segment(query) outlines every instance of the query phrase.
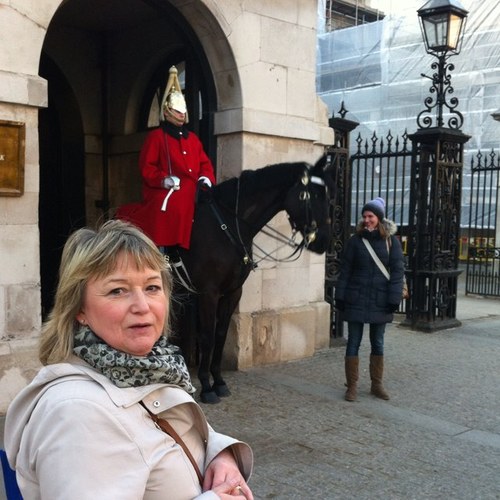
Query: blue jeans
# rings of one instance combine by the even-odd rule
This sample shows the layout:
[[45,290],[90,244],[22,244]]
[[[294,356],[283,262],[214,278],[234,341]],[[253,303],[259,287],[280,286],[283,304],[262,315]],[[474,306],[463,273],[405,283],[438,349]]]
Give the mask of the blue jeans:
[[[358,356],[359,348],[360,347],[363,334],[363,330],[364,324],[357,322],[348,322],[348,337],[346,349],[346,356]],[[371,348],[371,355],[383,356],[384,352],[384,343],[385,323],[379,324],[369,324],[369,329]]]

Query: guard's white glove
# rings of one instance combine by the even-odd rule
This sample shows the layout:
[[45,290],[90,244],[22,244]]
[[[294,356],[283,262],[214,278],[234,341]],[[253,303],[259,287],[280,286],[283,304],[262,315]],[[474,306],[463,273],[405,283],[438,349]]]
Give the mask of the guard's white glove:
[[212,186],[212,183],[209,178],[205,176],[200,176],[198,180],[198,183],[202,183],[209,188],[213,187]]
[[162,186],[166,189],[171,189],[173,188],[174,190],[179,189],[180,185],[180,179],[176,176],[169,176],[165,178],[164,178],[162,182]]

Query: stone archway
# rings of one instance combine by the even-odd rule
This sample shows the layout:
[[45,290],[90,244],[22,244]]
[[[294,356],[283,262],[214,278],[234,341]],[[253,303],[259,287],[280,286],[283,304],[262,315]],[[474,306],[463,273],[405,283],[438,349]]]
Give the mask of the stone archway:
[[[216,166],[217,140],[214,133],[214,118],[220,102],[230,107],[240,100],[239,96],[233,98],[236,76],[227,77],[227,68],[235,68],[223,30],[206,6],[184,6],[182,2],[162,0],[66,0],[56,11],[48,28],[42,51],[41,76],[47,77],[50,97],[48,111],[41,113],[39,132],[41,152],[51,153],[41,157],[40,180],[40,215],[42,295],[44,310],[49,310],[61,245],[71,231],[84,224],[90,225],[112,216],[114,207],[138,198],[140,191],[137,158],[147,127],[143,119],[145,102],[150,102],[156,86],[165,84],[169,65],[181,62],[186,69],[186,90],[191,119],[190,125],[200,136],[209,155]],[[63,133],[70,129],[72,133],[71,143],[80,145],[73,149],[70,162],[64,152],[67,143]],[[58,223],[62,210],[76,215]],[[50,61],[51,72],[43,73],[44,61]],[[65,197],[71,203],[64,209],[59,198]],[[55,198],[51,188],[60,186]],[[232,89],[219,82],[232,82]],[[57,87],[59,91],[50,93],[51,87]]]

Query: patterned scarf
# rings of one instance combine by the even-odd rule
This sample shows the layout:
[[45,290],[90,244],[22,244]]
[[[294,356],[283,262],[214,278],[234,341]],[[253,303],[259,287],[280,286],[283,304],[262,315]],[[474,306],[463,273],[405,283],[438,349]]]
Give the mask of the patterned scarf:
[[197,390],[193,387],[187,367],[178,347],[170,344],[165,336],[161,336],[147,356],[134,356],[115,349],[107,344],[101,339],[87,326],[81,326],[75,336],[73,352],[91,366],[99,371],[118,387],[122,388],[143,386],[156,383],[166,383],[176,385],[180,387],[191,395]]

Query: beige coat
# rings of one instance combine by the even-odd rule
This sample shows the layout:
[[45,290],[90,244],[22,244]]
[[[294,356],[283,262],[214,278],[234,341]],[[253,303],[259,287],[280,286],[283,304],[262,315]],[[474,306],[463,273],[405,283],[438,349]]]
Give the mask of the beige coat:
[[117,388],[105,377],[77,358],[73,358],[70,363],[52,365],[42,368],[31,384],[16,397],[8,409],[5,426],[5,447],[11,466],[16,469],[17,480],[24,498],[28,500],[95,500],[99,498],[110,500],[148,500],[215,499],[219,497],[211,492],[203,494],[193,467],[184,453],[172,438],[157,428],[144,408],[138,403],[142,400],[152,412],[169,421],[187,444],[202,471],[218,453],[231,446],[244,478],[249,479],[253,464],[252,452],[248,445],[216,432],[209,426],[201,409],[191,396],[177,386],[158,384],[134,388]]

